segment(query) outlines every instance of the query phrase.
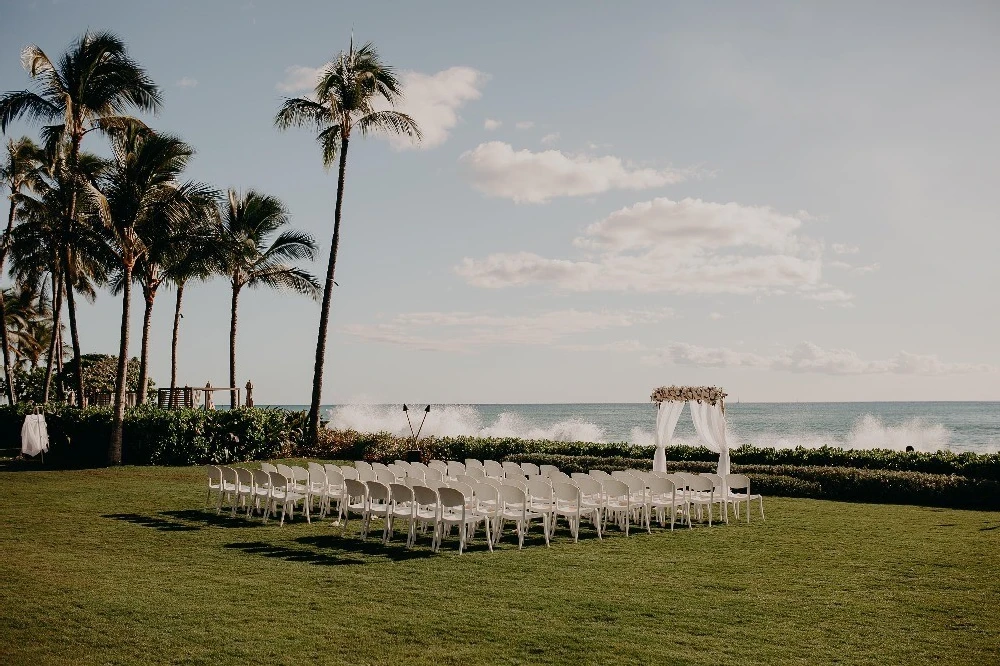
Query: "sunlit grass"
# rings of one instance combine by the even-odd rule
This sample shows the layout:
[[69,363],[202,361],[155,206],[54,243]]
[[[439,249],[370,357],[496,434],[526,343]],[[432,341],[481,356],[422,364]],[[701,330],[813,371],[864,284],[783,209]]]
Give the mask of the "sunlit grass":
[[627,539],[613,528],[602,543],[591,530],[575,545],[564,527],[547,550],[537,529],[523,552],[510,535],[493,555],[479,536],[471,551],[459,557],[455,538],[446,541],[440,554],[430,554],[428,536],[413,550],[379,544],[380,528],[362,544],[354,520],[345,531],[324,522],[261,525],[205,511],[201,468],[125,468],[104,470],[0,472],[0,587],[2,591],[0,664],[88,663],[303,664],[730,663],[992,663],[1000,650],[1000,633],[995,618],[1000,585],[994,572],[1000,537],[1000,513],[766,498],[767,520],[718,527],[635,532]]

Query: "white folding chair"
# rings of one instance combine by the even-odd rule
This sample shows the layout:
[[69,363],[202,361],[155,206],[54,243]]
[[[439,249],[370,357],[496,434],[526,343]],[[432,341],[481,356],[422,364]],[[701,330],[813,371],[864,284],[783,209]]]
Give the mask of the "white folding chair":
[[361,519],[362,524],[360,536],[363,540],[366,535],[368,512],[368,488],[364,483],[354,479],[345,479],[345,489],[344,500],[341,505],[343,511],[344,519],[343,526],[346,533],[347,527],[351,514],[358,515]]
[[449,478],[456,478],[460,475],[466,475],[466,467],[463,463],[456,461],[447,461],[447,474]]
[[207,475],[207,493],[205,507],[210,506],[211,495],[213,491],[220,495],[222,491],[222,475],[221,470],[218,466],[208,465],[205,467]]
[[600,508],[598,504],[593,502],[587,503],[583,501],[582,494],[579,487],[565,482],[556,482],[552,486],[555,501],[553,509],[553,528],[549,534],[554,535],[554,529],[558,516],[565,516],[569,523],[574,542],[578,542],[581,523],[583,517],[590,517],[596,528],[599,539],[602,539],[600,521]]
[[609,477],[599,481],[603,491],[605,506],[605,512],[615,517],[618,525],[628,537],[631,518],[634,508],[631,501],[632,493],[629,487],[624,481]]
[[358,480],[358,472],[357,468],[350,466],[340,466],[340,470],[344,478],[347,479]]
[[[249,513],[249,507],[254,495],[254,486],[253,475],[249,470],[241,468],[235,468],[236,476],[236,494],[235,498],[248,515]],[[233,501],[231,509],[231,516],[236,516],[237,501]]]
[[270,495],[267,508],[262,522],[266,523],[270,515],[276,513],[278,505],[281,504],[281,519],[278,526],[282,526],[287,513],[290,517],[294,515],[294,506],[299,501],[305,502],[306,496],[298,493],[294,489],[294,485],[282,473],[269,473],[270,481]]
[[260,462],[260,470],[267,472],[277,472],[277,468],[273,464],[266,462]]
[[[414,510],[414,517],[415,523],[421,526],[421,531],[425,531],[428,526],[432,528],[432,549],[436,544],[436,537],[438,529],[438,523],[441,511],[437,490],[421,485],[414,485],[412,488],[415,505]],[[417,539],[416,531],[414,531],[413,544]]]
[[464,461],[466,468],[466,473],[471,475],[471,470],[477,470],[481,471],[485,474],[483,462],[476,459],[469,458]]
[[235,469],[224,466],[220,466],[220,487],[219,498],[217,506],[217,514],[221,513],[222,506],[225,500],[231,503],[235,503],[237,487],[237,477]]
[[633,475],[626,472],[616,471],[611,474],[613,478],[625,482],[628,487],[631,494],[631,503],[634,509],[639,512],[639,518],[640,526],[645,524],[648,532],[651,532],[650,523],[650,510],[647,489],[645,482]]
[[689,490],[687,500],[691,506],[697,508],[698,519],[702,519],[703,514],[702,509],[707,506],[708,510],[708,524],[711,528],[713,518],[712,507],[718,500],[714,494],[714,485],[710,479],[696,475],[686,475],[687,486]]
[[[467,542],[474,536],[475,528],[482,518],[474,509],[470,509],[465,494],[458,488],[441,487],[438,491],[440,506],[440,516],[438,526],[438,535],[434,550],[439,550],[447,528],[454,526],[458,527],[459,537],[459,555],[461,555]],[[490,543],[491,536],[487,535],[488,542]]]
[[539,474],[545,478],[549,478],[553,472],[559,472],[558,467],[552,465],[544,464],[539,466]]
[[[755,499],[759,501],[759,507],[762,520],[765,520],[764,515],[762,495],[758,494],[751,494],[750,489],[750,480],[748,476],[741,474],[730,474],[726,476],[726,482],[729,492],[727,500],[733,503],[736,514],[736,518],[739,519],[739,503],[745,501],[746,505],[747,519],[748,525],[750,521],[750,502]],[[732,490],[743,490],[743,493],[733,493]]]
[[539,467],[533,463],[527,462],[520,463],[520,467],[524,474],[528,477],[536,476],[540,474]]
[[520,465],[514,462],[505,461],[502,464],[503,473],[505,478],[512,476],[516,478],[526,478],[526,477]]
[[501,463],[491,460],[484,460],[483,465],[484,471],[487,477],[501,479],[504,475]]
[[368,508],[364,530],[364,534],[361,538],[366,538],[373,517],[380,517],[384,519],[383,532],[382,539],[384,544],[387,540],[388,528],[388,513],[390,509],[390,501],[391,497],[389,486],[379,481],[369,481],[365,484],[368,489]]
[[310,506],[312,502],[311,492],[311,480],[309,471],[305,468],[298,466],[292,466],[292,484],[291,489],[294,494],[301,497],[303,501],[303,508],[308,523],[311,523],[311,515]]
[[440,474],[442,478],[446,478],[448,475],[448,467],[446,462],[438,460],[432,460],[427,464],[428,468],[436,471]]
[[413,490],[404,484],[392,483],[389,487],[391,499],[386,518],[387,523],[385,541],[386,545],[392,537],[394,521],[398,519],[407,522],[407,533],[406,548],[411,547],[415,538],[416,514],[416,507]]
[[529,501],[524,491],[514,485],[504,485],[499,488],[501,506],[500,519],[497,524],[494,543],[501,537],[505,523],[509,520],[515,523],[518,539],[519,549],[523,549],[524,537],[530,526],[530,521],[537,518],[543,521],[543,531],[547,545],[549,545],[549,536],[544,524],[544,516],[529,509]]
[[527,495],[529,502],[529,510],[538,513],[543,516],[546,533],[550,538],[555,526],[555,503],[552,486],[548,480],[538,476],[526,480]]
[[354,461],[354,466],[360,473],[363,469],[370,472],[374,472],[372,465],[366,461],[362,460]]
[[[270,473],[262,470],[252,470],[253,486],[253,502],[252,511],[261,510],[262,514],[266,511],[271,493],[270,480]],[[248,504],[247,511],[248,517],[252,508]]]
[[670,527],[673,532],[678,511],[680,511],[682,522],[686,518],[690,529],[691,525],[689,505],[683,492],[678,490],[674,482],[668,479],[653,476],[649,481],[650,499],[650,508],[656,511],[660,526],[664,527],[666,511],[670,512]]

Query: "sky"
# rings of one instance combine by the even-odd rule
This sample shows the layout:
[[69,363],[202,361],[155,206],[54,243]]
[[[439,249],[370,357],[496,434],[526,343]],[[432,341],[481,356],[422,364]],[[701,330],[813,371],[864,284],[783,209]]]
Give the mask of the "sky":
[[[421,124],[423,142],[373,135],[351,143],[322,402],[405,401],[438,403],[639,402],[663,384],[719,385],[744,401],[1000,400],[1000,200],[1000,84],[1000,4],[985,2],[781,3],[436,3],[94,2],[0,2],[0,91],[32,87],[18,54],[33,42],[54,58],[87,29],[115,31],[164,92],[164,108],[145,122],[182,138],[198,150],[187,176],[222,188],[255,189],[280,197],[290,211],[291,225],[316,236],[320,258],[305,268],[323,276],[332,232],[337,173],[325,170],[310,130],[276,130],[272,119],[284,97],[310,94],[318,70],[351,43],[372,41],[405,86],[400,108]],[[255,290],[240,296],[237,381],[253,380],[257,403],[298,404],[309,402],[319,303],[298,295]],[[181,384],[223,386],[228,382],[229,285],[220,279],[186,288],[179,357]],[[105,292],[79,313],[83,351],[117,353],[121,301]],[[151,346],[151,376],[161,386],[168,383],[173,292],[165,289],[155,301]],[[131,348],[138,352],[142,301],[135,299]],[[38,128],[17,122],[7,135],[34,134]],[[94,132],[83,147],[100,152],[104,140]]]

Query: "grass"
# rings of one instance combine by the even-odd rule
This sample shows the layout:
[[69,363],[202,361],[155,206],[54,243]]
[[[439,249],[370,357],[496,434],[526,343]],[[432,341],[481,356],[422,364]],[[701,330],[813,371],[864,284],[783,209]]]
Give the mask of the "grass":
[[888,505],[864,505],[800,499],[765,498],[768,521],[622,535],[614,530],[601,542],[589,531],[574,545],[563,527],[547,550],[536,527],[529,546],[519,552],[511,536],[491,555],[480,537],[471,551],[459,557],[454,537],[437,556],[429,553],[429,536],[415,550],[358,541],[356,520],[344,531],[325,522],[262,525],[204,511],[201,468],[126,468],[72,471],[0,471],[0,602],[0,664],[234,664],[263,663],[284,664],[818,664],[992,663],[1000,650],[1000,629],[994,620],[1000,587],[995,570],[1000,514]]

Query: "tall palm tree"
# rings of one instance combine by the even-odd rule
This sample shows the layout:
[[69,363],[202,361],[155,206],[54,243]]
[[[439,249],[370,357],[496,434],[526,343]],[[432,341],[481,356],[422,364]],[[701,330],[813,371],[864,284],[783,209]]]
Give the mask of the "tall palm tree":
[[[160,92],[141,66],[129,57],[124,42],[112,33],[88,31],[73,43],[55,64],[39,46],[27,46],[21,53],[22,64],[38,85],[38,90],[11,91],[0,96],[0,131],[6,132],[8,125],[17,118],[23,118],[51,123],[42,129],[47,144],[67,145],[68,170],[77,175],[81,144],[84,136],[92,130],[126,126],[139,122],[122,114],[131,108],[153,113],[162,105]],[[64,264],[71,273],[65,283],[75,366],[82,369],[75,303],[72,246],[61,247]],[[70,234],[78,220],[76,191],[74,187],[68,215],[64,222]],[[77,375],[77,390],[82,399],[84,388],[84,374],[81,370]]]
[[[38,147],[26,136],[16,141],[9,139],[7,144],[3,162],[0,166],[0,179],[9,191],[10,204],[7,225],[0,240],[0,277],[3,273],[10,242],[10,236],[14,225],[17,202],[17,196],[23,188],[32,184],[37,177],[40,155]],[[12,405],[17,401],[12,374],[10,355],[10,340],[6,323],[7,319],[5,305],[4,291],[0,289],[0,320],[3,324],[0,340],[3,349],[2,353],[8,403]]]
[[281,129],[297,126],[311,127],[318,131],[317,140],[321,147],[324,167],[329,168],[339,155],[339,167],[332,242],[325,283],[318,331],[309,422],[309,439],[314,443],[318,442],[319,416],[329,316],[339,241],[348,148],[352,132],[356,130],[364,136],[371,132],[409,135],[419,140],[421,133],[415,121],[406,114],[394,110],[378,108],[383,104],[391,105],[402,98],[401,86],[391,67],[382,62],[371,42],[355,50],[352,38],[349,50],[341,53],[323,71],[314,90],[314,98],[305,97],[286,99],[275,118],[275,124]]
[[[200,201],[192,192],[189,203],[190,216],[180,217],[170,224],[150,225],[146,226],[144,242],[146,250],[136,261],[132,277],[142,290],[144,310],[138,383],[138,404],[146,402],[152,310],[159,288],[171,278],[173,265],[188,259],[186,255],[199,251],[207,234],[215,229],[209,222],[216,209],[216,198],[214,192]],[[114,293],[119,293],[122,285],[119,279],[114,286]]]
[[122,286],[122,314],[113,427],[108,453],[109,464],[120,464],[122,457],[122,439],[129,340],[130,304],[134,270],[137,263],[149,254],[149,239],[161,233],[161,227],[178,225],[190,215],[193,201],[210,195],[211,189],[198,183],[177,181],[195,151],[176,137],[153,132],[143,127],[130,126],[112,134],[112,158],[97,187],[91,187],[89,192],[98,209],[102,225],[96,231],[106,240],[108,252],[115,256]]
[[[176,287],[176,293],[171,346],[171,365],[170,394],[172,402],[177,383],[179,331],[183,296],[187,283],[194,280],[204,280],[210,277],[217,269],[219,265],[220,240],[217,208],[212,207],[201,220],[198,226],[192,229],[175,243],[175,250],[168,259],[165,271],[166,279]],[[171,402],[170,407],[176,406]]]
[[[283,262],[295,260],[314,260],[316,243],[309,234],[295,230],[283,230],[268,246],[268,237],[289,222],[287,211],[277,198],[249,190],[242,196],[231,189],[220,216],[221,227],[219,244],[221,271],[228,276],[232,287],[230,342],[230,386],[236,388],[236,345],[238,300],[242,288],[268,287],[274,289],[295,291],[315,297],[320,290],[315,278],[307,272]],[[231,392],[231,407],[236,407],[236,390]]]

